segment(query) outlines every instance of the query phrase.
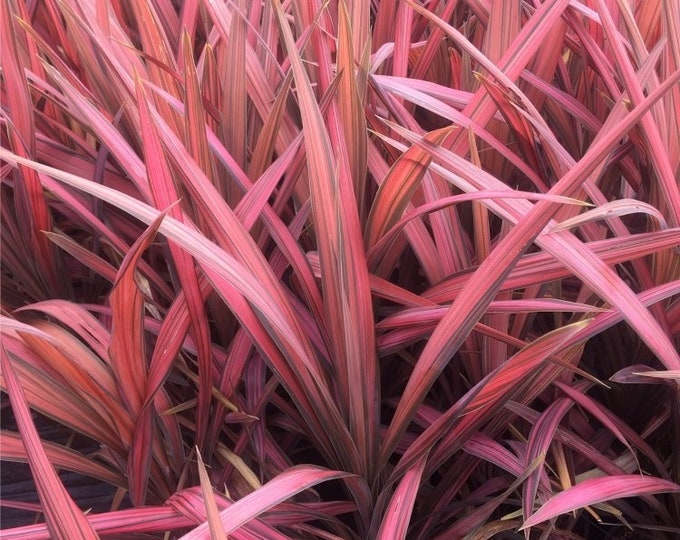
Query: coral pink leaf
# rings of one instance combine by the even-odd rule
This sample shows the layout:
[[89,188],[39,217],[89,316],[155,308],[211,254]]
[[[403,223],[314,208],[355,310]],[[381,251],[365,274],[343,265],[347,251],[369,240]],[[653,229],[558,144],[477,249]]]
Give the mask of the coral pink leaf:
[[[590,204],[571,198],[548,194],[506,190],[502,191],[482,191],[440,198],[429,203],[424,204],[409,212],[391,226],[375,244],[371,244],[368,252],[369,260],[379,259],[381,254],[385,252],[396,235],[411,221],[426,214],[435,212],[461,202],[472,201],[483,201],[487,199],[521,199],[529,201],[540,200],[548,200],[558,203],[585,206],[590,206]],[[411,147],[401,158],[417,147]],[[378,194],[384,185],[385,180],[379,189]]]
[[[186,300],[192,325],[194,339],[197,345],[198,355],[199,388],[197,414],[197,436],[199,443],[203,444],[207,428],[210,399],[209,389],[212,384],[210,373],[211,356],[210,347],[210,331],[203,307],[203,297],[198,282],[194,262],[191,256],[174,243],[169,248],[177,275],[183,292],[182,298]],[[140,80],[135,78],[144,152],[148,178],[155,204],[160,208],[169,208],[169,215],[183,222],[183,215],[178,203],[179,197],[169,167],[169,157],[161,144],[157,128],[151,116],[151,106]],[[193,129],[188,132],[192,140],[200,139],[200,134],[191,132],[201,130]],[[154,397],[146,390],[145,397],[146,402]]]
[[184,108],[185,112],[184,121],[185,135],[189,151],[209,179],[215,179],[206,130],[206,115],[203,105],[200,86],[194,60],[190,35],[184,30],[181,37],[185,85]]
[[[655,122],[653,113],[659,113],[664,103],[660,103],[655,107],[656,111],[649,111],[640,118],[640,131],[644,141],[646,150],[649,156],[649,163],[657,179],[656,186],[660,191],[662,197],[669,210],[668,215],[671,226],[680,226],[680,190],[677,179],[677,163],[672,163],[670,158],[671,154],[660,133],[660,125]],[[625,89],[632,104],[638,106],[646,99],[645,90],[638,74],[638,67],[631,62],[627,44],[625,39],[618,30],[614,21],[611,7],[602,0],[595,0],[605,38],[609,41],[617,70],[624,84]],[[666,110],[666,114],[673,114]]]
[[140,412],[145,396],[147,372],[146,363],[146,352],[144,342],[144,296],[136,279],[137,265],[143,253],[153,241],[166,213],[160,213],[134,244],[124,259],[118,272],[117,278],[110,296],[111,310],[113,320],[109,353],[112,366],[117,377],[120,393],[124,403],[131,414],[135,415]]
[[[240,262],[194,229],[168,216],[160,223],[160,231],[199,261],[208,278],[242,324],[248,328],[254,342],[265,351],[268,361],[290,393],[309,424],[313,426],[312,432],[325,453],[343,460],[349,468],[358,468],[356,449],[325,384],[324,375],[298,320],[291,312],[292,308],[286,303],[278,281],[274,282],[270,266],[263,266],[261,259],[248,259],[247,264]],[[63,182],[107,201],[148,224],[156,223],[162,214],[157,210],[121,192],[64,171],[22,158],[0,147],[0,157],[14,163],[26,164]],[[240,256],[260,254],[251,250],[252,246],[240,238],[238,249]],[[334,441],[328,440],[331,433]]]
[[144,335],[144,297],[136,278],[137,264],[143,253],[153,241],[167,211],[159,214],[152,223],[133,245],[121,264],[115,284],[110,296],[111,310],[113,319],[109,352],[112,367],[116,376],[120,394],[128,410],[137,423],[131,445],[127,471],[130,483],[130,494],[134,505],[144,504],[147,487],[153,442],[153,409],[142,409],[146,394],[147,371],[146,350]]
[[[642,306],[631,289],[598,257],[584,247],[583,243],[566,231],[557,233],[537,235],[536,243],[551,253],[609,303],[619,308],[627,321],[636,331],[649,347],[669,369],[677,369],[680,364],[680,355],[649,311]],[[600,137],[592,144],[585,156],[568,170],[552,190],[553,193],[567,194],[583,181],[585,176],[594,170],[614,147],[620,138],[672,85],[680,79],[680,70],[665,81],[611,130],[602,132]],[[499,181],[451,152],[431,144],[424,138],[391,123],[392,128],[414,143],[429,148],[435,158],[449,167],[436,169],[445,175],[452,171],[451,182],[458,183],[463,176],[465,181],[459,184],[466,190],[473,190],[473,186],[494,189]],[[521,218],[516,214],[517,208],[510,209],[503,201],[498,201],[498,211],[517,226],[501,242],[499,246],[525,227],[547,226],[551,216],[544,214],[551,204],[540,201]],[[498,248],[483,263],[491,259]],[[508,257],[504,249],[501,256]],[[474,275],[467,283],[471,283],[475,279]]]
[[129,484],[130,498],[135,506],[140,506],[144,504],[149,481],[152,462],[152,454],[154,441],[155,421],[155,411],[149,407],[145,407],[137,417],[127,462],[127,473]]
[[[414,144],[397,160],[381,183],[372,206],[366,228],[366,243],[369,248],[373,247],[380,239],[401,217],[417,188],[432,159],[430,153]],[[425,135],[425,138],[435,144],[441,144],[442,140],[451,132],[453,128],[445,128]]]
[[[635,260],[658,251],[675,247],[680,243],[680,229],[676,228],[654,233],[646,233],[591,242],[587,244],[588,248],[607,264],[612,265],[631,260]],[[503,286],[502,290],[509,290],[547,282],[552,280],[561,279],[570,275],[569,270],[557,262],[553,257],[546,253],[536,253],[524,256],[518,263],[517,267],[511,272]],[[431,303],[442,303],[451,301],[462,287],[468,276],[462,275],[448,279],[433,287],[424,293],[423,297]]]
[[[127,439],[129,419],[123,406],[119,404],[115,385],[109,385],[115,396],[105,390],[109,376],[106,366],[80,343],[77,339],[65,330],[45,321],[35,321],[30,325],[5,317],[0,317],[3,345],[15,360],[14,368],[22,380],[23,390],[31,407],[72,429],[119,450]],[[103,378],[103,384],[98,386],[97,376]],[[69,342],[78,345],[69,351]],[[4,388],[6,383],[0,376],[0,384]],[[50,332],[58,328],[58,333]]]
[[541,171],[540,159],[537,150],[535,142],[535,135],[527,119],[517,111],[512,95],[503,91],[501,87],[489,78],[481,74],[477,74],[477,78],[482,84],[487,91],[490,97],[494,102],[505,119],[507,125],[514,134],[522,158],[526,160],[534,171]]
[[80,509],[76,505],[66,490],[49,459],[42,445],[20,382],[5,347],[0,345],[0,362],[6,386],[21,437],[45,515],[47,526],[53,538],[62,539],[72,538],[93,539],[99,538]]
[[[224,69],[229,75],[229,82],[223,86],[223,108],[225,116],[222,122],[224,133],[225,146],[241,169],[245,169],[248,137],[246,126],[247,122],[247,98],[246,81],[247,77],[246,64],[246,35],[247,23],[239,8],[243,8],[247,4],[242,0],[237,0],[231,10],[231,16],[228,45],[224,58],[225,64]],[[236,201],[229,201],[233,206]]]
[[[181,291],[168,310],[160,328],[150,363],[148,374],[147,391],[145,406],[148,406],[162,385],[178,354],[185,342],[190,323],[189,313],[184,291]],[[207,291],[207,284],[203,284],[203,289]]]
[[257,178],[263,173],[267,165],[271,160],[275,147],[276,138],[282,122],[289,91],[293,78],[290,70],[279,87],[275,100],[260,132],[251,157],[248,170],[248,176],[251,178]]
[[69,237],[61,233],[46,232],[44,234],[49,240],[79,261],[84,265],[111,282],[115,282],[116,269],[109,263]]
[[[14,313],[19,313],[27,311],[37,311],[53,317],[74,332],[101,358],[105,359],[109,345],[110,335],[106,328],[83,306],[62,299],[53,299],[35,303],[18,308]],[[111,283],[115,281],[115,270]],[[102,384],[102,380],[97,381]]]
[[676,493],[680,492],[680,485],[673,482],[656,478],[636,475],[620,475],[586,480],[554,496],[529,518],[524,523],[521,529],[526,529],[542,522],[583,507],[621,498],[669,492]]
[[6,109],[9,113],[7,120],[13,128],[10,132],[13,150],[23,156],[31,156],[35,150],[35,124],[34,111],[28,83],[19,55],[18,38],[18,24],[24,25],[18,14],[14,12],[12,3],[3,3],[0,7],[0,23],[1,27],[0,38],[0,52],[3,70],[4,82],[7,86],[4,93]]
[[355,55],[355,49],[361,36],[354,37],[354,29],[351,24],[347,3],[341,0],[338,6],[338,30],[337,71],[340,77],[338,89],[338,105],[340,122],[348,155],[349,169],[354,186],[359,215],[362,223],[365,217],[364,202],[366,187],[367,149],[368,145],[367,124],[363,103],[364,99],[359,85],[355,66],[360,63],[359,55]]

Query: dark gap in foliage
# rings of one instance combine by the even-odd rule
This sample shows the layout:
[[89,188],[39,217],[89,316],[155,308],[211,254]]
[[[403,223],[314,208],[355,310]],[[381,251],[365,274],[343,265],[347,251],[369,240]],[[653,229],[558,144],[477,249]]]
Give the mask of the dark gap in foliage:
[[[89,509],[94,513],[110,511],[117,490],[115,486],[72,471],[58,470],[59,475],[64,485],[75,502],[84,511]],[[38,503],[39,500],[30,467],[26,464],[6,461],[2,465],[0,472],[3,499],[11,501]],[[66,446],[86,456],[100,449],[97,442],[77,433],[39,413],[32,412],[33,420],[42,440]],[[0,512],[0,529],[28,525],[45,519],[28,510],[4,507]],[[7,394],[1,392],[2,404],[0,422],[2,429],[11,432],[17,432],[17,427]],[[118,509],[132,507],[127,494]]]

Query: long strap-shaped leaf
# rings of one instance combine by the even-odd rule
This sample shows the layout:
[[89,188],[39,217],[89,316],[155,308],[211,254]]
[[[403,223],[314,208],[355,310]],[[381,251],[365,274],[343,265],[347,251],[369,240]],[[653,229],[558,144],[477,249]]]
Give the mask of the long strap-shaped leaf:
[[[287,470],[257,490],[244,497],[226,509],[220,512],[220,519],[225,533],[229,534],[271,508],[302,491],[322,482],[337,479],[345,478],[352,475],[347,473],[329,470],[313,466],[298,466]],[[181,540],[198,540],[204,538],[210,527],[209,523],[206,522],[185,535]]]
[[136,278],[137,264],[145,250],[150,246],[166,213],[164,212],[158,215],[148,229],[140,236],[122,262],[110,296],[112,315],[112,327],[109,354],[122,400],[135,422],[135,428],[128,458],[128,475],[130,482],[130,493],[134,505],[144,505],[151,463],[154,434],[153,410],[143,408],[146,392],[147,374],[146,348],[144,337],[144,297]]
[[554,496],[536,512],[524,522],[522,529],[526,529],[557,516],[577,509],[618,498],[629,497],[667,492],[680,492],[680,485],[661,479],[636,475],[620,475],[587,480]]

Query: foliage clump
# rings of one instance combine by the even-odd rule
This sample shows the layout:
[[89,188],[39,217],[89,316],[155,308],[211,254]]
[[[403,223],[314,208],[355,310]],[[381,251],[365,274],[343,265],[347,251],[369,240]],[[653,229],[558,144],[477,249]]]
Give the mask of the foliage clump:
[[33,479],[26,499],[18,476],[3,476],[3,538],[219,538],[384,539],[675,537],[680,531],[680,271],[680,3],[606,0],[380,1],[110,0],[106,2],[8,0],[0,3],[2,271],[2,457],[5,472],[26,462]]

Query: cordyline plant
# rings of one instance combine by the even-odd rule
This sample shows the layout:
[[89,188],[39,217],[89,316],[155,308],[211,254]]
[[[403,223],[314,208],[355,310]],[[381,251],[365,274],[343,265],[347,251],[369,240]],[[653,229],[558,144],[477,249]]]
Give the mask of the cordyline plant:
[[[101,0],[8,0],[1,2],[2,378],[3,539],[141,538],[294,539],[676,538],[680,514],[680,3],[670,0],[262,0]],[[27,462],[33,481],[20,476]]]

